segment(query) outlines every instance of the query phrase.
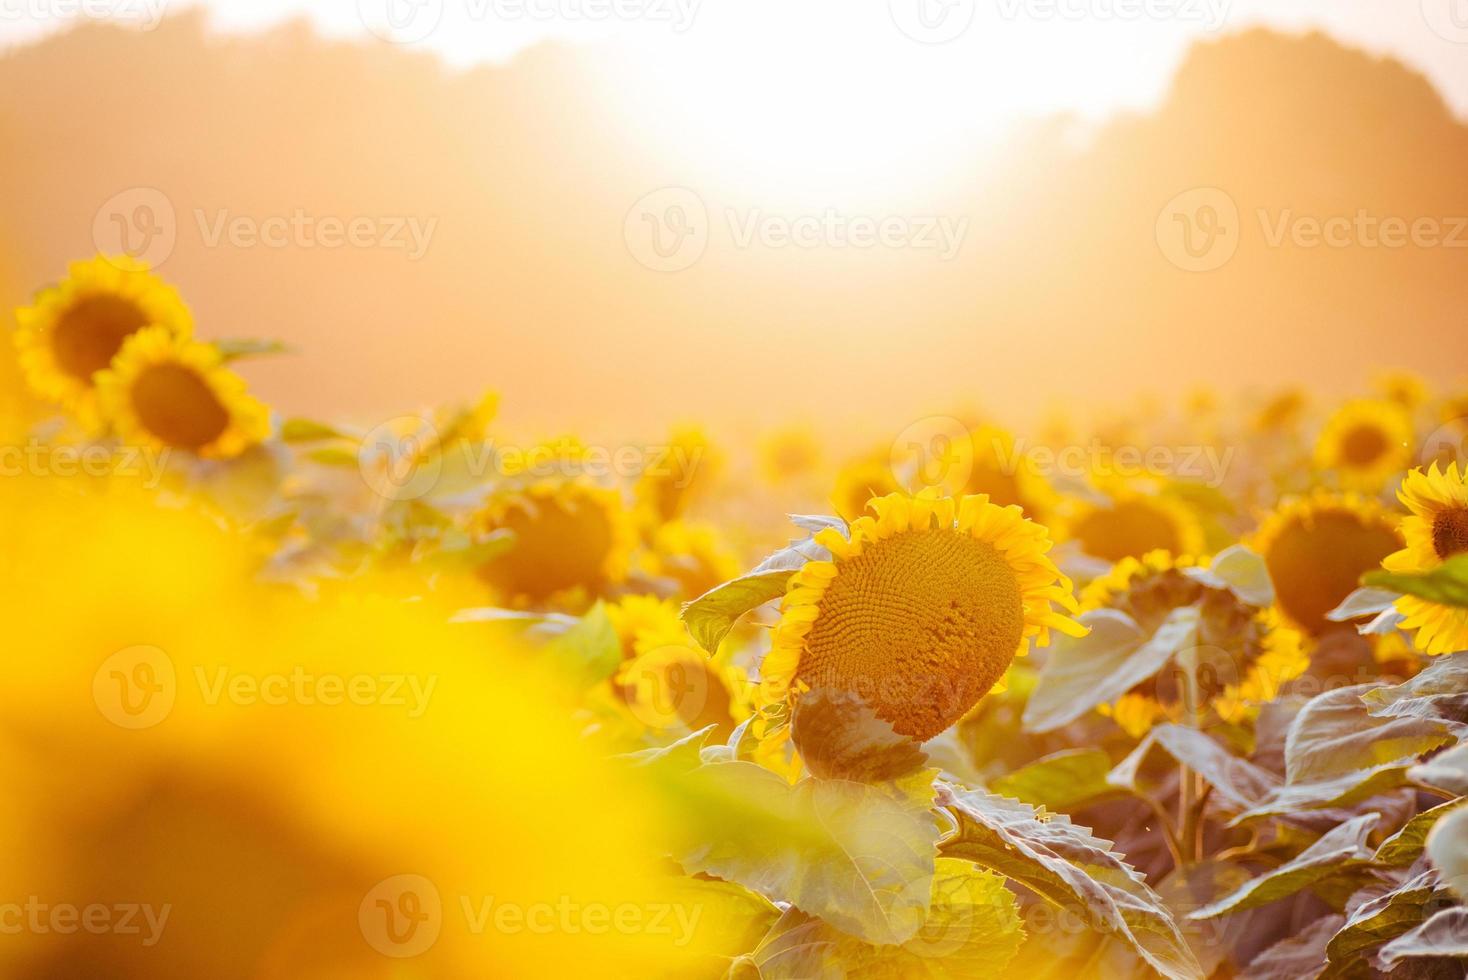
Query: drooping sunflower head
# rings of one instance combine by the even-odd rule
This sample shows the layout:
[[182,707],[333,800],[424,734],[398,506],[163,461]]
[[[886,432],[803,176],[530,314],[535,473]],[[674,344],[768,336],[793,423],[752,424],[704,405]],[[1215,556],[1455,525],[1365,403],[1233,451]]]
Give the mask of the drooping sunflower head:
[[1331,416],[1318,439],[1315,450],[1315,461],[1320,468],[1337,472],[1345,487],[1370,492],[1377,492],[1387,480],[1406,468],[1410,461],[1413,432],[1410,416],[1400,405],[1388,400],[1356,399],[1346,403]]
[[149,326],[129,337],[109,368],[95,376],[96,395],[102,418],[124,441],[158,451],[179,450],[214,459],[231,459],[270,436],[269,409],[248,394],[244,380],[224,366],[223,357],[215,346],[180,337],[163,326]]
[[1176,556],[1164,550],[1153,550],[1138,558],[1127,556],[1115,563],[1107,573],[1089,582],[1081,591],[1079,599],[1081,613],[1103,608],[1123,608],[1143,625],[1150,625],[1154,611],[1160,610],[1163,615],[1197,597],[1200,588],[1197,583],[1181,571],[1199,564],[1196,558],[1186,555]]
[[625,579],[636,540],[635,525],[618,492],[581,479],[563,481],[549,480],[496,492],[473,518],[473,529],[481,534],[507,530],[514,537],[512,548],[481,566],[478,573],[505,601],[518,606],[561,604],[590,597]]
[[[1442,470],[1434,463],[1427,470],[1417,469],[1408,473],[1399,492],[1399,498],[1411,512],[1400,524],[1406,547],[1386,557],[1382,564],[1386,569],[1397,572],[1423,572],[1431,570],[1450,558],[1468,552],[1468,468],[1461,470],[1455,463]],[[1416,630],[1415,644],[1422,652],[1433,655],[1468,649],[1468,610],[1442,605],[1411,596],[1404,596],[1397,601],[1397,608],[1406,618],[1401,627],[1406,630]]]
[[650,523],[672,521],[684,516],[695,502],[706,497],[717,483],[724,464],[724,458],[701,427],[685,426],[674,430],[667,444],[650,450],[645,469],[639,476],[635,490],[638,504]]
[[16,340],[22,369],[31,388],[41,397],[67,407],[85,426],[96,427],[95,375],[109,367],[128,339],[146,327],[157,326],[173,338],[186,339],[192,335],[192,315],[176,291],[147,270],[146,265],[128,257],[100,257],[72,264],[66,279],[40,293],[32,304],[18,311]]
[[789,702],[812,690],[825,697],[857,699],[900,734],[921,741],[933,737],[964,716],[995,684],[1032,639],[1044,645],[1052,628],[1076,636],[1086,631],[1068,616],[1078,609],[1069,582],[1046,556],[1050,543],[1046,529],[1024,518],[1018,507],[999,507],[980,495],[958,499],[896,493],[871,501],[874,514],[851,523],[849,538],[833,528],[820,532],[815,540],[830,551],[832,560],[809,562],[791,578],[761,680],[761,700],[766,704]]
[[1288,622],[1314,638],[1350,625],[1330,622],[1326,616],[1359,586],[1361,575],[1378,567],[1383,559],[1403,545],[1394,517],[1376,502],[1351,493],[1342,494],[1319,490],[1309,497],[1288,499],[1267,516],[1247,544],[1264,558],[1275,587],[1277,605]]
[[1109,499],[1104,504],[1081,504],[1065,528],[1065,538],[1076,540],[1086,554],[1115,563],[1129,557],[1138,558],[1155,550],[1175,555],[1196,555],[1205,547],[1205,534],[1197,517],[1186,504],[1163,493],[1147,494],[1124,488],[1114,488],[1108,495]]

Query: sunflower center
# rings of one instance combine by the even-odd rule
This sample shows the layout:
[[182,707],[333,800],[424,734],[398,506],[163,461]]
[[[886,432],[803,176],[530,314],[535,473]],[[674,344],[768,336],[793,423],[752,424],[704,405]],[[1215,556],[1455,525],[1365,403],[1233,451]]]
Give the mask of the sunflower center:
[[1456,555],[1468,552],[1468,507],[1458,506],[1441,511],[1435,518],[1432,527],[1433,544],[1438,557],[1444,560]]
[[901,734],[921,740],[930,739],[961,718],[997,682],[1015,656],[1023,635],[1024,617],[1021,584],[1001,553],[988,543],[955,531],[908,531],[869,545],[860,556],[841,562],[819,603],[819,614],[806,639],[796,678],[822,693],[857,696]]
[[197,372],[179,364],[163,363],[146,368],[134,382],[130,393],[133,407],[143,427],[166,445],[196,452],[217,440],[228,428],[230,420],[228,410],[207,383]]
[[1386,525],[1367,521],[1348,511],[1318,511],[1307,518],[1290,520],[1267,550],[1265,558],[1281,609],[1299,626],[1316,637],[1336,627],[1325,616],[1357,588],[1361,575],[1380,566],[1381,560],[1401,546],[1398,535]]
[[149,323],[146,314],[129,300],[110,295],[93,295],[79,300],[60,316],[53,330],[52,348],[55,359],[64,372],[89,384],[96,372],[106,369],[129,336]]
[[1341,439],[1341,454],[1345,462],[1352,466],[1363,468],[1370,467],[1390,449],[1390,442],[1384,433],[1377,427],[1368,425],[1357,425],[1347,431]]
[[1114,562],[1126,557],[1139,557],[1153,550],[1164,550],[1176,555],[1183,550],[1181,536],[1173,519],[1165,512],[1140,499],[1119,502],[1111,509],[1092,512],[1077,522],[1075,535],[1088,555]]
[[604,579],[603,563],[613,547],[613,532],[610,520],[594,502],[536,499],[532,505],[510,509],[499,526],[515,534],[514,549],[484,567],[480,575],[492,585],[504,591],[536,601],[544,601],[559,592],[580,586],[595,587]]

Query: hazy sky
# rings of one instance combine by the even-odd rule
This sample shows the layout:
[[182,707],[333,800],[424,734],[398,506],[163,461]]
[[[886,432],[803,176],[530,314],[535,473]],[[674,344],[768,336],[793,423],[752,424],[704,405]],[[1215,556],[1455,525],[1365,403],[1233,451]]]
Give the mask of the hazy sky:
[[1461,115],[1468,116],[1468,0],[0,0],[0,41],[29,40],[79,17],[113,15],[147,24],[162,14],[205,1],[223,29],[256,29],[304,12],[332,35],[363,34],[364,24],[388,32],[389,16],[395,14],[403,40],[440,51],[458,63],[505,58],[543,38],[590,40],[611,37],[647,48],[671,85],[689,84],[698,97],[736,100],[769,73],[785,87],[793,75],[815,87],[860,78],[862,64],[910,65],[911,87],[885,96],[912,104],[918,116],[935,111],[951,121],[954,101],[963,101],[975,126],[1043,111],[1073,110],[1095,118],[1123,106],[1144,107],[1161,92],[1184,49],[1193,39],[1261,23],[1294,30],[1316,27],[1375,52],[1397,55],[1426,71]]

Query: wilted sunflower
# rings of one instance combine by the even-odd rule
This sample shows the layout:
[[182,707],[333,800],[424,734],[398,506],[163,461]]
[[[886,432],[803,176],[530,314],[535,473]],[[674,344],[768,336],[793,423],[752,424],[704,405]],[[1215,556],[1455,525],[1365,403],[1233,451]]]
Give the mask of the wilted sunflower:
[[1315,461],[1320,468],[1338,472],[1344,486],[1368,492],[1378,492],[1386,481],[1410,464],[1413,429],[1409,415],[1401,406],[1388,400],[1356,399],[1346,403],[1330,417],[1316,444]]
[[1085,554],[1115,563],[1129,557],[1136,558],[1153,551],[1162,551],[1176,555],[1197,554],[1205,546],[1205,535],[1196,515],[1183,503],[1164,494],[1143,494],[1134,490],[1118,489],[1109,492],[1110,501],[1104,505],[1083,505],[1066,527],[1065,538],[1077,540]]
[[1378,567],[1382,560],[1402,546],[1402,538],[1396,528],[1396,519],[1375,501],[1352,494],[1340,494],[1319,490],[1309,497],[1288,499],[1267,515],[1248,545],[1264,558],[1276,591],[1276,602],[1289,623],[1314,637],[1349,625],[1330,622],[1325,616],[1356,589],[1363,574]]
[[18,310],[16,340],[21,366],[30,387],[41,397],[66,407],[88,428],[98,425],[94,387],[96,375],[108,367],[130,337],[146,327],[157,326],[177,340],[192,336],[192,315],[176,291],[151,273],[145,264],[126,257],[100,257],[71,264],[65,280],[41,292],[31,306]]
[[[1453,556],[1468,553],[1468,472],[1453,464],[1441,471],[1435,463],[1426,470],[1418,469],[1408,472],[1398,496],[1412,513],[1400,523],[1407,547],[1385,558],[1382,566],[1393,572],[1419,573],[1429,571]],[[1406,618],[1401,625],[1403,629],[1416,631],[1415,644],[1422,653],[1436,655],[1468,649],[1468,610],[1442,605],[1412,596],[1403,596],[1396,601],[1396,609]]]
[[865,516],[850,524],[850,538],[833,528],[818,532],[816,542],[829,550],[833,560],[809,562],[789,581],[780,620],[762,670],[761,699],[764,704],[789,703],[809,691],[861,700],[899,733],[918,740],[928,740],[960,719],[994,685],[1032,638],[1044,646],[1052,628],[1077,637],[1086,631],[1066,614],[1077,610],[1070,583],[1045,554],[1051,546],[1046,529],[1026,519],[1017,507],[1000,508],[979,495],[958,499],[894,493],[870,502],[876,517]]
[[[1205,562],[1157,551],[1139,558],[1123,558],[1110,572],[1089,584],[1080,595],[1083,612],[1106,607],[1126,613],[1150,636],[1176,610],[1196,603],[1201,607],[1197,639],[1199,710],[1207,704],[1225,721],[1240,720],[1252,705],[1273,699],[1283,684],[1302,675],[1310,666],[1300,633],[1286,625],[1274,609],[1259,610],[1241,603],[1231,592],[1206,586],[1187,571]],[[1136,686],[1111,704],[1098,707],[1101,714],[1111,717],[1131,738],[1140,738],[1160,719],[1181,720],[1185,709],[1184,694],[1176,674],[1163,671]]]
[[108,369],[96,375],[96,395],[103,419],[127,442],[160,450],[179,449],[208,458],[233,458],[270,435],[269,409],[248,394],[244,380],[224,366],[223,356],[215,346],[179,337],[164,326],[149,326],[130,336]]
[[514,534],[513,548],[480,567],[479,576],[501,594],[504,601],[517,605],[580,603],[607,587],[625,580],[631,554],[636,545],[635,526],[617,491],[580,480],[546,481],[495,492],[472,521],[474,529],[482,534],[505,529]]

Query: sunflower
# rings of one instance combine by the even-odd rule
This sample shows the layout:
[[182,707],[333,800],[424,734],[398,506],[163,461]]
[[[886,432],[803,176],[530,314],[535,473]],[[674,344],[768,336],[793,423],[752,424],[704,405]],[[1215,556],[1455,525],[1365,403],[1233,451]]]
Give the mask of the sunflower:
[[129,337],[108,369],[98,373],[95,380],[97,402],[103,417],[125,442],[162,451],[179,449],[208,458],[233,458],[270,435],[269,409],[248,394],[243,380],[224,366],[222,353],[214,346],[179,337],[164,326],[149,326]]
[[89,429],[99,426],[95,390],[96,375],[108,367],[129,338],[147,326],[157,326],[179,341],[192,336],[192,315],[176,291],[148,271],[147,265],[127,257],[100,257],[71,264],[67,278],[39,294],[32,305],[18,310],[16,341],[22,370],[31,388],[41,397],[66,407]]
[[1048,518],[1055,504],[1056,496],[1048,481],[1029,460],[1021,455],[1011,433],[994,426],[982,426],[971,430],[972,464],[967,480],[956,491],[964,495],[984,494],[995,504],[1001,506],[1017,505],[1034,520],[1043,521]]
[[[1123,558],[1110,572],[1090,583],[1081,594],[1081,610],[1114,609],[1128,614],[1147,634],[1154,633],[1175,610],[1198,603],[1201,612],[1197,646],[1199,695],[1225,721],[1241,720],[1256,704],[1273,699],[1283,684],[1300,676],[1310,667],[1300,633],[1286,624],[1275,609],[1260,610],[1242,603],[1231,592],[1207,587],[1187,571],[1206,562],[1155,550],[1139,558]],[[1182,719],[1185,701],[1176,676],[1164,671],[1142,682],[1110,704],[1097,708],[1136,740],[1161,719]]]
[[685,597],[696,598],[717,586],[738,576],[741,569],[738,557],[714,525],[676,520],[659,526],[653,533],[650,548],[642,562],[643,569],[650,575],[677,583],[679,592]]
[[1316,444],[1315,461],[1320,468],[1339,472],[1343,484],[1351,488],[1374,493],[1390,478],[1408,466],[1411,458],[1412,425],[1406,410],[1392,401],[1356,399],[1346,403],[1330,417]]
[[560,481],[548,480],[496,492],[470,522],[477,533],[509,530],[515,539],[512,549],[479,567],[479,577],[515,606],[577,604],[626,578],[631,554],[636,545],[636,528],[618,492],[581,479]]
[[1282,391],[1267,400],[1255,413],[1252,420],[1252,427],[1256,432],[1268,434],[1293,431],[1298,425],[1304,415],[1308,403],[1305,394],[1298,389],[1291,388]]
[[649,464],[639,477],[635,490],[638,505],[648,517],[648,523],[672,521],[685,515],[696,501],[707,497],[722,472],[724,460],[701,427],[685,426],[674,430],[667,445],[649,454]]
[[833,528],[818,532],[816,542],[830,551],[832,560],[809,562],[791,578],[761,679],[762,704],[789,704],[806,692],[860,699],[900,734],[926,741],[962,718],[996,683],[1032,639],[1044,646],[1052,628],[1077,637],[1086,631],[1065,613],[1078,609],[1068,581],[1045,554],[1051,546],[1046,529],[1024,518],[1018,507],[998,507],[981,495],[953,499],[927,493],[914,497],[895,492],[870,503],[875,516],[863,516],[849,526],[850,538]]
[[1431,392],[1425,380],[1416,374],[1405,370],[1395,370],[1382,373],[1375,380],[1375,386],[1382,396],[1410,411],[1427,403],[1431,397]]
[[1205,534],[1198,519],[1185,504],[1164,494],[1144,494],[1133,489],[1118,488],[1111,491],[1105,505],[1084,505],[1067,525],[1065,537],[1076,540],[1087,555],[1115,563],[1129,557],[1137,558],[1155,550],[1173,554],[1198,554],[1205,546]]
[[687,642],[688,635],[680,617],[680,607],[676,602],[654,596],[633,594],[625,596],[606,606],[606,613],[621,642],[624,659],[631,659],[639,653],[659,646]]
[[858,459],[841,468],[830,496],[831,502],[837,514],[847,521],[855,520],[865,513],[868,502],[875,497],[881,497],[894,492],[902,492],[904,488],[894,472],[889,452],[881,451]]
[[[1462,470],[1454,463],[1441,471],[1435,463],[1428,470],[1417,469],[1408,473],[1398,496],[1411,512],[1400,524],[1407,547],[1386,557],[1382,566],[1393,572],[1419,573],[1431,570],[1451,557],[1468,552],[1468,467]],[[1405,618],[1401,625],[1404,630],[1416,630],[1415,645],[1426,654],[1435,655],[1468,649],[1468,610],[1442,605],[1412,596],[1403,596],[1396,601],[1396,608]]]
[[1287,499],[1267,516],[1247,544],[1264,558],[1276,590],[1276,602],[1287,622],[1315,638],[1348,625],[1332,623],[1325,617],[1357,588],[1362,574],[1378,567],[1383,559],[1403,545],[1396,527],[1396,519],[1376,502],[1351,493],[1341,494],[1318,490],[1309,497]]
[[766,478],[771,484],[780,485],[805,478],[812,474],[820,464],[822,453],[821,444],[812,430],[803,426],[793,426],[770,433],[762,442],[760,448],[761,468]]

